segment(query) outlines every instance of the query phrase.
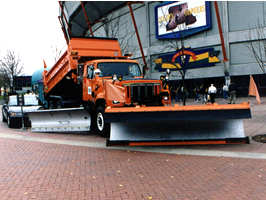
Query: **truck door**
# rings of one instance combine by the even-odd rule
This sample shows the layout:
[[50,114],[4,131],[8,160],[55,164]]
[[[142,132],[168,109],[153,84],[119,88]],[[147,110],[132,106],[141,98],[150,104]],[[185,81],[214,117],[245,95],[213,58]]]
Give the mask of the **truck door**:
[[94,82],[93,79],[94,65],[92,64],[87,64],[89,65],[85,65],[85,69],[86,68],[84,71],[83,82],[83,100],[86,101],[92,101],[93,103],[94,99],[95,95],[94,97],[93,82]]

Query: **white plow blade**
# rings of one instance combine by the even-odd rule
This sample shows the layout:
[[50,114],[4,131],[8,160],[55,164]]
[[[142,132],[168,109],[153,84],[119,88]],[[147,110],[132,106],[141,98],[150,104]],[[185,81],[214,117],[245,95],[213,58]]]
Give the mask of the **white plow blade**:
[[73,132],[88,131],[90,130],[91,118],[88,112],[86,111],[82,108],[70,108],[68,109],[60,109],[46,110],[42,110],[35,112],[29,113],[29,117],[31,122],[31,131],[34,132]]
[[242,120],[238,119],[234,120],[204,121],[206,120],[198,121],[189,120],[185,121],[167,121],[152,123],[146,123],[148,122],[140,123],[111,123],[111,133],[110,138],[108,142],[110,145],[121,142],[121,143],[126,142],[155,141],[176,141],[207,140],[234,139],[241,138],[245,138],[245,135]]

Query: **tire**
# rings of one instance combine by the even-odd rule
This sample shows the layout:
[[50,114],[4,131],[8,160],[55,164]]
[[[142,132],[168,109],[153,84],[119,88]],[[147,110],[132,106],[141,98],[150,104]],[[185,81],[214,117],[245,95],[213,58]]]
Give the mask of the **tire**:
[[106,123],[104,117],[104,108],[101,106],[100,106],[96,108],[96,116],[94,118],[95,128],[97,133],[106,138],[109,138],[110,136],[110,123]]
[[7,123],[8,127],[11,128],[18,128],[16,129],[22,128],[22,118],[15,118],[8,116]]
[[7,120],[4,116],[2,112],[2,122],[7,122]]
[[53,109],[53,106],[52,101],[48,101],[48,109]]
[[14,128],[15,127],[14,124],[14,119],[12,119],[9,115],[7,118],[7,124],[9,128]]
[[61,101],[57,101],[56,106],[57,109],[61,109],[63,106],[62,107],[62,102]]

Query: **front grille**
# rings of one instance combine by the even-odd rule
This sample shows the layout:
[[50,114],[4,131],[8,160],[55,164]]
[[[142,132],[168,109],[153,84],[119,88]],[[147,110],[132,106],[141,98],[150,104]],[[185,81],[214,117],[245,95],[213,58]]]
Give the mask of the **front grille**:
[[130,96],[131,102],[132,103],[137,103],[141,105],[158,105],[159,101],[159,97],[157,93],[157,89],[159,86],[160,85],[150,84],[142,84],[140,85],[134,85],[128,86],[128,92],[127,94],[129,98]]

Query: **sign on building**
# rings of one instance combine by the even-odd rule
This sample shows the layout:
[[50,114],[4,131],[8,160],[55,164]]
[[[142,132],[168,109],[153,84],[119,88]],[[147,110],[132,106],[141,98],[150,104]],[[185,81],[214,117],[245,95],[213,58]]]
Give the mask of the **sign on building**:
[[218,59],[219,52],[213,48],[206,48],[197,50],[195,49],[189,48],[185,48],[185,49],[167,53],[159,55],[154,61],[156,65],[154,70],[162,71],[166,71],[166,69],[170,69],[174,71],[181,70],[186,70],[199,68],[215,66],[215,64],[220,62],[219,57]]
[[178,38],[185,37],[211,28],[210,4],[210,2],[206,2],[202,0],[198,0],[196,1],[187,1],[169,2],[161,4],[155,7],[155,15],[156,31],[156,35],[157,39],[172,38]]

